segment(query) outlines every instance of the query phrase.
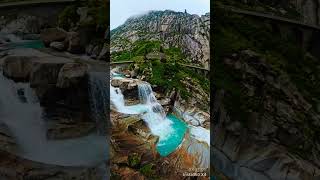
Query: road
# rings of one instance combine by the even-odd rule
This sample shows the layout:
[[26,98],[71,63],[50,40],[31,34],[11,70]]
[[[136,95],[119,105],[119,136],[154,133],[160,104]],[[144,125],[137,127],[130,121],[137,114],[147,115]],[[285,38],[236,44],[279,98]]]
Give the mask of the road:
[[75,2],[79,0],[26,0],[28,1],[24,1],[8,2],[0,3],[0,8],[12,7],[17,6],[21,6],[32,5],[43,4],[60,3],[64,3]]

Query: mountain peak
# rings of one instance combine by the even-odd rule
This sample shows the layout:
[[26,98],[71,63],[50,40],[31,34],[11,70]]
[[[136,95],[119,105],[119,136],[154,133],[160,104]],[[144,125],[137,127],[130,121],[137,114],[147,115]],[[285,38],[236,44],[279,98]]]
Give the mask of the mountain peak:
[[130,49],[132,43],[140,40],[147,41],[160,41],[163,47],[167,48],[171,47],[180,48],[185,55],[190,58],[192,62],[205,67],[209,67],[209,40],[210,18],[209,13],[201,16],[189,14],[185,12],[177,12],[170,10],[166,10],[164,11],[150,11],[144,14],[136,16],[133,16],[127,20],[124,24],[115,29],[111,33],[111,37],[112,41],[111,46],[111,53]]

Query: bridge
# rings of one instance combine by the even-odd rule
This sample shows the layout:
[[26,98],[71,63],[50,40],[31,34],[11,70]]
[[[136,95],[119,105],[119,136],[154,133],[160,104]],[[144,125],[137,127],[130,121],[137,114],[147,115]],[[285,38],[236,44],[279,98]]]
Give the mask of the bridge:
[[[178,63],[179,65],[190,69],[194,71],[199,74],[202,74],[208,77],[210,74],[210,69],[205,68],[201,67],[188,64],[180,63]],[[125,67],[129,65],[134,63],[134,61],[129,60],[127,61],[111,62],[110,65],[113,66],[118,66]]]
[[287,18],[270,14],[241,9],[230,6],[219,5],[215,7],[224,10],[224,11],[241,15],[255,18],[267,21],[271,24],[273,29],[274,33],[279,33],[281,36],[286,37],[288,33],[294,34],[299,46],[303,49],[309,52],[316,57],[320,59],[320,40],[319,42],[320,36],[320,26],[318,25],[306,23],[298,20],[292,19]]
[[240,9],[230,6],[220,5],[218,7],[228,11],[231,12],[244,15],[249,16],[260,18],[267,19],[280,22],[281,23],[285,23],[290,24],[296,26],[298,26],[309,29],[320,30],[320,26],[312,24],[301,22],[303,21],[295,20],[283,17],[270,14],[263,13],[252,11]]
[[25,1],[20,1],[6,2],[0,3],[0,8],[16,7],[23,6],[31,6],[45,4],[53,4],[66,3],[70,3],[79,2],[79,0],[29,0]]

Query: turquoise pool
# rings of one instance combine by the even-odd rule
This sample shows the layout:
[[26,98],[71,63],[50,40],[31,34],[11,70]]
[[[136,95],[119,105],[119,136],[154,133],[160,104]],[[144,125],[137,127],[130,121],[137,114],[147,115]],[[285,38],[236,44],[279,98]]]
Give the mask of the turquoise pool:
[[8,45],[9,48],[31,48],[38,49],[43,48],[45,47],[42,41],[40,40],[32,40],[28,41],[24,41],[20,42],[10,43]]
[[182,121],[175,116],[171,114],[167,116],[167,119],[172,122],[172,124],[173,132],[168,135],[168,137],[164,139],[159,139],[159,141],[157,145],[157,150],[160,154],[163,157],[168,155],[176,150],[176,149],[181,143],[183,139],[187,129],[187,124]]

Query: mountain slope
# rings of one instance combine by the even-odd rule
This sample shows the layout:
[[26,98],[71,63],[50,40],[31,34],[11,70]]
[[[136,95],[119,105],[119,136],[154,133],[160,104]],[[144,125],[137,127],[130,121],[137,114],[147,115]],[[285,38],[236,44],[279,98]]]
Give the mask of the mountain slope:
[[165,48],[173,47],[181,49],[183,54],[189,58],[185,61],[193,64],[208,68],[209,66],[209,54],[210,56],[209,41],[210,17],[209,13],[200,17],[197,15],[191,15],[187,13],[177,12],[167,10],[165,11],[151,11],[144,15],[132,17],[129,19],[122,25],[111,31],[111,53],[129,50],[132,48],[132,44],[138,41],[160,41],[162,46]]

